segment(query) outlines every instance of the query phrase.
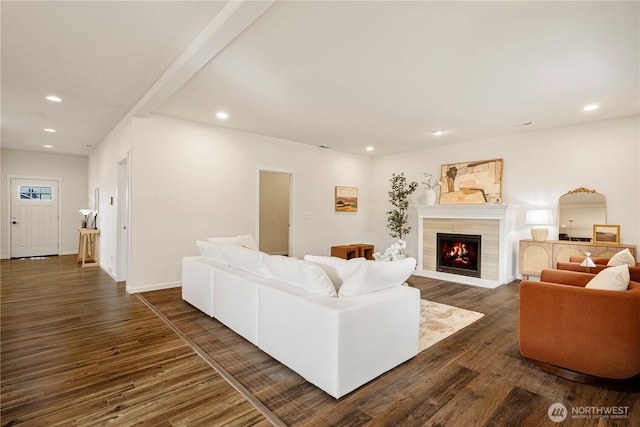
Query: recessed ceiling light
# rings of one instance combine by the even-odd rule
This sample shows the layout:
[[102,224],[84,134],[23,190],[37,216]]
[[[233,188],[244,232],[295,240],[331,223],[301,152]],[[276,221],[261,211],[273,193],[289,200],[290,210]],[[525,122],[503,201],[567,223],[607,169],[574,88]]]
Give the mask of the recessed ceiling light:
[[53,148],[53,146],[51,145],[43,145],[44,148]]
[[374,149],[375,148],[371,146],[367,146],[369,147],[366,147],[366,151],[373,151]]
[[221,112],[216,113],[216,117],[219,119],[223,119],[223,120],[228,118],[228,113],[224,112],[221,111]]
[[57,131],[55,129],[49,128],[45,128],[43,129],[45,132],[54,133]]
[[53,102],[62,102],[62,99],[60,97],[53,95],[50,95],[45,97],[45,99],[46,99]]
[[590,104],[583,107],[583,111],[593,111],[599,108],[599,105],[595,104]]
[[444,134],[446,132],[443,130],[438,130],[433,132],[433,134],[436,136],[440,136]]

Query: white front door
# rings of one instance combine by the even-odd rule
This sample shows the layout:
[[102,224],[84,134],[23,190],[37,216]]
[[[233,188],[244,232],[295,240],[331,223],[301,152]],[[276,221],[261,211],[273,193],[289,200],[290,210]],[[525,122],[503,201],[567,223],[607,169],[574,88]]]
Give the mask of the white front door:
[[10,184],[11,190],[10,205],[10,221],[11,257],[15,258],[50,255],[57,255],[59,251],[59,181],[16,178],[11,178]]

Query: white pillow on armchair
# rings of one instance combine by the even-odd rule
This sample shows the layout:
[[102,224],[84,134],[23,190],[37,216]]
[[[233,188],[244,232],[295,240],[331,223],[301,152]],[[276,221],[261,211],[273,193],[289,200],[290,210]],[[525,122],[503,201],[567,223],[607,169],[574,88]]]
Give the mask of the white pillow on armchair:
[[628,248],[627,248],[617,253],[612,257],[609,260],[607,264],[609,266],[614,266],[627,265],[631,267],[635,267],[636,261],[632,254],[630,252]]

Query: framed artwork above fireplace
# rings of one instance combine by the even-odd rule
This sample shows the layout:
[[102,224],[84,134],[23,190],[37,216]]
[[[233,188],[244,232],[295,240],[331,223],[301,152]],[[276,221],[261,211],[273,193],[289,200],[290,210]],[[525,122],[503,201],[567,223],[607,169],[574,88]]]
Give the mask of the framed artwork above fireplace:
[[440,205],[475,204],[502,204],[502,185],[503,159],[476,161],[441,165],[441,172],[440,201]]

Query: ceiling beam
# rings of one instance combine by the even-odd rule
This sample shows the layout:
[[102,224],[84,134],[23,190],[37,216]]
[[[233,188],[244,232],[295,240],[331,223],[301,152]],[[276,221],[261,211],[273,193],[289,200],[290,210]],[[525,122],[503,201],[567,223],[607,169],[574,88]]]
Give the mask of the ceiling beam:
[[199,70],[212,59],[274,4],[275,0],[270,1],[228,1],[224,7],[211,21],[207,26],[192,42],[129,112],[125,118],[135,117],[144,118],[150,114]]

